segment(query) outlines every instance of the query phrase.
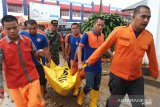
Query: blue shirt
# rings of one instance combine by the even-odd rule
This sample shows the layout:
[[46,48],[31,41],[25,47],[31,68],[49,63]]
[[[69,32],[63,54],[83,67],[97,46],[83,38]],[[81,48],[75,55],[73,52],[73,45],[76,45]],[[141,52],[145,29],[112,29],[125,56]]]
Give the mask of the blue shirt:
[[[82,44],[84,47],[84,61],[86,61],[97,48],[91,48],[89,45],[88,39],[89,41],[87,33],[84,33],[81,39],[80,44]],[[85,70],[87,72],[94,72],[99,73],[97,72],[102,72],[101,58],[99,58],[95,64],[91,65],[86,67]],[[98,36],[96,33],[96,32],[93,31],[94,36]]]
[[[37,50],[41,49],[45,49],[43,48],[48,47],[48,43],[46,38],[45,35],[37,33],[36,35],[32,35],[27,32],[20,32],[20,34],[24,34],[22,35],[29,37],[31,39]],[[33,58],[32,58],[36,66],[40,65],[40,64],[36,59],[34,56]],[[42,57],[42,61],[44,65],[45,62],[45,57]]]
[[23,30],[18,33],[21,35],[28,35],[28,31],[24,30]]
[[81,39],[80,36],[76,37],[72,35],[69,37],[69,43],[71,46],[71,52],[70,56],[71,60],[74,60],[74,58],[76,51],[77,48]]

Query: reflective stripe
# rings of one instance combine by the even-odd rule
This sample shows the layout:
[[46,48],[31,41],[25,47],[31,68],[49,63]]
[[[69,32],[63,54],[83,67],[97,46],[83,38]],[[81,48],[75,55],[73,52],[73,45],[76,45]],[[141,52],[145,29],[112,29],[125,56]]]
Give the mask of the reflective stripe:
[[33,81],[29,75],[28,72],[28,70],[27,70],[25,65],[24,62],[21,50],[20,46],[20,42],[18,42],[18,52],[21,64],[21,65],[26,76],[29,82],[32,82]]

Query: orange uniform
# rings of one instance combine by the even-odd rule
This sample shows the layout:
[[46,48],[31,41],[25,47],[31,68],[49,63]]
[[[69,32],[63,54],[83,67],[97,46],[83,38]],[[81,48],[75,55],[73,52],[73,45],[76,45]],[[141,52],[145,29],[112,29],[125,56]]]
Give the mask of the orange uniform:
[[40,89],[39,76],[35,65],[33,61],[32,60],[32,56],[31,52],[36,52],[36,47],[35,49],[30,39],[27,37],[21,35],[19,40],[18,44],[14,42],[11,41],[8,36],[6,36],[0,40],[0,84],[0,92],[2,93],[4,89],[3,88],[2,66],[2,61],[4,65],[4,71],[7,87],[10,91],[16,107],[44,107],[44,103],[43,98],[41,95]]
[[152,77],[154,78],[158,77],[158,67],[155,50],[154,43],[154,41],[152,35],[149,31],[145,30],[144,29],[136,39],[136,37],[133,30],[131,25],[127,27],[118,27],[114,30],[100,47],[91,55],[87,61],[88,64],[92,64],[96,62],[103,53],[107,51],[111,46],[115,44],[115,53],[113,57],[110,69],[113,74],[125,80],[134,80],[142,76],[142,69],[141,71],[142,62],[144,55],[145,52],[147,52],[148,60],[149,58],[149,63],[151,74]]
[[68,40],[71,34],[72,33],[70,33],[66,35],[65,38],[65,43],[69,43],[69,40]]
[[10,93],[13,99],[16,106],[17,107],[44,107],[45,103],[44,104],[44,100],[41,94],[40,88],[40,84],[39,80],[36,80],[31,83],[28,83],[30,84],[23,86],[25,87],[21,87],[14,89],[10,89]]
[[[30,53],[32,52],[31,45],[31,41],[28,37],[22,36],[19,37],[21,38],[19,43],[22,49],[22,56],[24,60],[25,65],[27,70],[26,75],[24,72],[24,68],[19,64],[21,64],[18,52],[18,48],[17,44],[11,41],[8,36],[7,36],[2,39],[1,38],[0,45],[0,50],[1,48],[3,52],[0,52],[1,55],[6,57],[2,57],[4,60],[4,72],[6,80],[7,86],[10,89],[12,89],[25,86],[25,85],[29,84],[29,83],[39,79],[39,76],[35,65],[32,60],[32,55]],[[0,62],[1,65],[3,63],[1,62]]]

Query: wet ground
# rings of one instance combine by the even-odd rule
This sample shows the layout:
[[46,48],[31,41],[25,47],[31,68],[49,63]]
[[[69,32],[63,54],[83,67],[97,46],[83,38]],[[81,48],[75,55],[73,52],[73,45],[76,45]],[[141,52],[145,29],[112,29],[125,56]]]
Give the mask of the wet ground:
[[[47,92],[45,96],[46,106],[44,107],[79,107],[76,102],[77,98],[72,95],[72,92],[71,92],[66,96],[62,96],[58,94],[48,85],[47,86]],[[103,63],[103,72],[101,84],[100,91],[100,95],[98,103],[98,107],[105,107],[106,100],[109,96],[110,95],[109,90],[107,84],[108,84],[109,76],[107,75],[108,73],[108,69],[109,63]],[[146,103],[146,107],[159,107],[160,103],[159,98],[160,100],[160,88],[153,87],[148,85],[145,85],[145,93],[147,100],[148,98],[150,102]],[[6,89],[5,98],[0,104],[0,107],[15,107],[14,104],[11,99],[9,95],[9,93],[6,88],[5,91]],[[89,103],[89,95],[87,95],[85,101],[84,105],[80,107],[88,107]],[[131,107],[131,103],[126,102],[121,104],[121,107]],[[82,88],[85,82],[84,80],[82,84]],[[126,98],[128,98],[127,95]]]
[[[46,103],[46,107],[79,107],[81,106],[77,105],[77,97],[75,97],[71,94],[73,93],[71,92],[66,96],[62,96],[58,94],[48,85],[47,88],[47,92],[45,97]],[[106,100],[107,96],[109,96],[107,85],[108,83],[108,75],[107,75],[108,73],[109,63],[104,63],[103,66],[103,72],[101,85],[100,92],[100,96],[99,101],[98,103],[99,107],[105,107]],[[89,103],[89,95],[87,95],[85,99],[85,102],[83,106],[80,107],[88,107]],[[85,80],[82,81],[82,87],[81,87],[82,89],[85,83]],[[61,62],[63,63],[63,59]]]
[[[73,97],[72,92],[70,93],[66,96],[65,97],[60,95],[55,92],[49,87],[48,88],[48,93],[46,95],[46,107],[80,107],[80,106],[78,106],[76,102],[77,100],[77,98],[75,97]],[[98,103],[98,107],[105,107],[106,101],[110,94],[109,90],[107,85],[108,85],[109,76],[107,74],[108,66],[106,65],[110,65],[105,63],[103,65],[104,70],[103,68],[103,73],[102,78],[100,90],[100,95]],[[147,100],[146,104],[146,107],[160,107],[157,105],[160,105],[159,98],[160,100],[160,89],[152,86],[146,85],[145,84],[145,88],[146,102]],[[83,106],[81,106],[82,107],[90,107],[88,106],[89,104],[89,95],[87,95],[85,99],[85,102]],[[132,103],[127,102],[123,102],[125,103],[122,103],[120,107],[132,107],[131,104]],[[82,86],[83,88],[83,86],[85,82],[86,81],[83,81]],[[127,96],[124,98],[126,99],[129,97]]]

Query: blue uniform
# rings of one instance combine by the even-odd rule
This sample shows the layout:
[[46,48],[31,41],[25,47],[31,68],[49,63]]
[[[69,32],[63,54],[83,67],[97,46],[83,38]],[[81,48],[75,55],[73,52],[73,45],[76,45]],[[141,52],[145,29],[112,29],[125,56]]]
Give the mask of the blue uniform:
[[[101,59],[99,58],[97,62],[94,64],[86,67],[85,69],[86,73],[85,78],[86,76],[86,84],[83,90],[86,95],[91,89],[96,90],[98,91],[100,86],[101,78],[102,67],[101,63]],[[79,45],[84,47],[84,60],[86,61],[91,55],[104,41],[104,36],[103,34],[99,34],[95,33],[97,32],[92,31],[84,33],[80,42]]]
[[[84,33],[80,42],[80,45],[84,46],[84,61],[86,61],[97,48],[98,47],[91,47],[89,44],[89,40],[90,40],[92,39],[88,39],[88,34],[86,33]],[[98,59],[96,63],[92,65],[85,68],[85,71],[88,72],[98,72],[96,73],[101,72],[102,72],[101,59]],[[99,38],[97,34],[95,34],[97,33],[93,31],[93,34],[97,36],[97,42],[90,42],[94,45],[96,45],[99,41],[98,40]]]
[[71,35],[69,39],[69,43],[71,46],[71,50],[70,59],[73,60],[74,60],[74,58],[76,51],[77,48],[81,39],[81,37],[80,36],[76,37],[72,35]]
[[28,35],[28,31],[27,30],[23,30],[18,33],[21,35]]
[[[35,46],[37,50],[42,49],[46,47],[48,47],[48,43],[46,38],[45,35],[37,33],[36,35],[32,35],[25,31],[26,32],[21,32],[19,33],[30,38]],[[41,64],[35,59],[37,58],[34,57],[32,58],[34,62],[36,65],[36,66]],[[43,56],[42,60],[44,64],[45,62],[45,58]]]

